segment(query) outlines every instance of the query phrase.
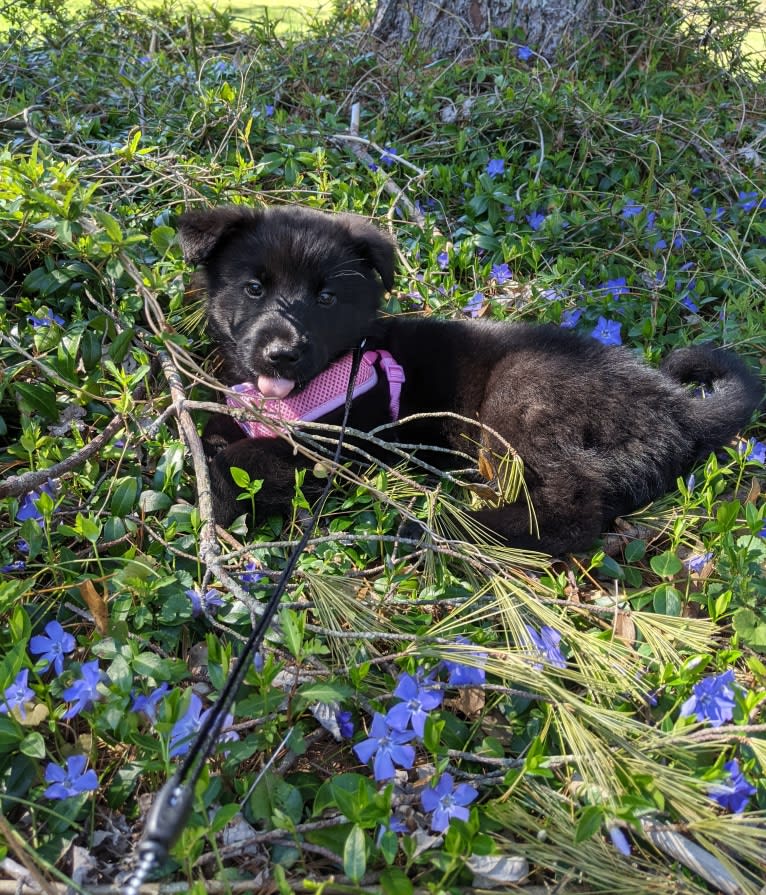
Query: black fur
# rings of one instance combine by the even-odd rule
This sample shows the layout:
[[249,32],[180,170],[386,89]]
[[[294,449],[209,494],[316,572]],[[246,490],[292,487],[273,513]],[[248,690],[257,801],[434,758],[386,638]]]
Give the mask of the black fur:
[[[557,554],[588,548],[616,516],[633,511],[667,491],[697,461],[724,444],[747,423],[764,396],[760,382],[733,353],[701,345],[672,352],[658,372],[642,363],[631,353],[557,327],[378,316],[382,294],[393,285],[395,260],[393,245],[380,231],[355,216],[326,214],[292,207],[258,211],[236,208],[187,213],[179,220],[179,236],[186,260],[201,267],[208,296],[208,331],[220,349],[229,385],[267,375],[295,380],[300,386],[367,336],[368,346],[388,349],[406,372],[400,416],[446,410],[477,420],[500,433],[521,456],[540,534],[531,534],[525,500],[472,514],[509,544]],[[248,508],[237,503],[229,467],[241,467],[266,483],[257,498],[259,516],[286,510],[293,493],[294,471],[302,462],[282,439],[246,439],[236,423],[222,414],[209,422],[204,436],[210,452],[213,494],[217,520],[226,525]],[[409,442],[455,447],[476,454],[462,424],[446,418],[411,423],[398,437]],[[387,386],[381,386],[354,402],[350,425],[366,430],[387,420]],[[705,399],[693,397],[687,383],[703,382],[711,392]]]

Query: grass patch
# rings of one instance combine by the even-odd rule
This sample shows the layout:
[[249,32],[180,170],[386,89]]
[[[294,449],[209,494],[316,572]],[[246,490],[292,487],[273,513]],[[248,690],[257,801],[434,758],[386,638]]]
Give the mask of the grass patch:
[[[288,556],[305,505],[298,487],[293,518],[214,534],[198,500],[187,412],[199,427],[219,393],[200,314],[175,238],[175,215],[190,205],[291,202],[367,215],[396,234],[403,261],[388,311],[550,322],[596,333],[604,327],[653,363],[679,344],[712,341],[733,346],[758,369],[766,358],[766,185],[763,174],[763,69],[746,62],[738,49],[752,22],[711,5],[721,24],[702,46],[696,26],[670,20],[610,23],[599,41],[551,63],[518,51],[524,35],[479,43],[470,59],[434,62],[411,47],[377,51],[363,39],[364,13],[350,8],[295,35],[215,9],[207,13],[38,2],[31,8],[7,8],[1,89],[0,286],[0,513],[0,768],[4,847],[45,874],[73,874],[73,845],[89,848],[95,864],[88,885],[114,881],[145,818],[147,799],[165,782],[223,682]],[[559,562],[441,539],[451,515],[477,495],[398,467],[347,471],[296,570],[278,623],[240,689],[220,747],[197,787],[191,820],[158,877],[187,883],[190,892],[251,890],[257,884],[300,893],[319,880],[326,892],[464,891],[483,886],[480,874],[583,892],[704,893],[712,886],[756,895],[763,880],[766,501],[762,420],[735,444],[704,461],[675,491],[606,534],[600,549]],[[390,781],[376,731],[404,711],[420,714],[390,750],[401,771]],[[396,540],[403,516],[416,515],[431,532],[427,544]],[[359,133],[350,135],[351,108],[359,103]]]

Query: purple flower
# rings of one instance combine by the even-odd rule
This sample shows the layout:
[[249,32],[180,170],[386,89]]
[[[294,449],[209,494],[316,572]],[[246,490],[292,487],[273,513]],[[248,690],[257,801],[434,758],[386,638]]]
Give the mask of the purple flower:
[[740,454],[743,454],[748,462],[754,462],[762,465],[766,464],[766,444],[751,437],[746,443],[740,443],[738,449]]
[[463,313],[465,313],[474,318],[478,316],[485,300],[483,293],[477,292],[462,308]]
[[613,845],[624,856],[629,857],[631,853],[631,847],[628,838],[622,829],[617,826],[609,826],[608,832]]
[[403,672],[392,695],[404,701],[397,703],[390,708],[385,717],[388,724],[397,731],[403,731],[410,725],[419,738],[423,739],[425,722],[429,712],[441,704],[443,695],[440,691],[428,686],[428,679],[423,687],[414,676]]
[[592,337],[596,339],[605,345],[620,345],[622,341],[620,333],[621,325],[618,321],[613,321],[600,316],[598,320],[597,324],[591,333]]
[[441,270],[446,270],[449,265],[449,253],[446,251],[441,251],[437,256],[437,264]]
[[336,712],[336,719],[341,737],[349,739],[353,736],[354,730],[354,725],[351,711],[347,710],[343,710]]
[[523,45],[518,47],[517,52],[517,57],[522,61],[527,61],[535,54],[527,45]]
[[491,267],[490,276],[495,279],[498,285],[502,285],[507,281],[512,279],[512,274],[507,263],[502,263]]
[[724,764],[724,769],[728,775],[728,782],[715,784],[709,788],[708,794],[718,805],[732,813],[738,814],[744,811],[756,789],[744,776],[740,770],[736,758]]
[[490,159],[486,167],[486,174],[493,178],[500,175],[503,175],[505,170],[504,163],[504,159]]
[[[540,657],[554,667],[566,668],[567,662],[559,648],[561,633],[557,630],[549,626],[542,626],[539,633],[530,625],[525,625],[526,630]],[[542,669],[542,664],[534,664],[535,669]]]
[[275,106],[272,104],[265,104],[265,116],[271,118],[274,114],[275,110]]
[[448,772],[444,772],[435,787],[426,787],[421,794],[421,802],[425,811],[432,814],[431,823],[431,829],[437,832],[443,832],[448,826],[453,817],[466,822],[469,817],[469,810],[467,806],[478,797],[478,792],[474,787],[463,783],[455,786],[452,775]]
[[156,719],[158,706],[163,697],[170,690],[168,682],[164,682],[153,691],[146,695],[142,694],[134,695],[133,701],[130,708],[132,712],[145,714],[153,723]]
[[691,697],[684,702],[679,713],[682,718],[694,714],[699,721],[706,720],[714,727],[719,727],[732,719],[735,702],[735,689],[736,685],[733,670],[728,670],[718,675],[711,675],[703,678],[694,684]]
[[44,634],[33,636],[28,644],[30,653],[41,658],[46,661],[46,669],[52,662],[56,675],[61,675],[63,671],[64,656],[74,650],[76,645],[75,637],[66,631],[56,619],[45,625]]
[[546,216],[540,212],[536,211],[531,214],[526,216],[526,220],[533,231],[538,231],[542,226],[546,219]]
[[40,498],[42,493],[48,494],[51,497],[55,497],[56,491],[56,487],[53,481],[49,479],[39,490],[33,490],[25,494],[21,500],[16,515],[16,520],[22,522],[33,519],[42,525],[43,521],[43,516],[37,506],[37,502]]
[[515,222],[516,218],[516,214],[514,208],[509,205],[504,205],[503,210],[505,213],[504,219],[508,222]]
[[705,566],[713,557],[713,552],[706,552],[702,554],[696,554],[684,560],[684,564],[689,571],[695,574],[700,574]]
[[563,328],[574,328],[578,322],[583,312],[581,308],[572,308],[564,310],[562,314],[560,325]]
[[353,749],[359,760],[366,763],[373,758],[373,774],[376,781],[390,780],[395,774],[395,765],[408,769],[414,765],[415,749],[407,743],[415,736],[414,731],[400,731],[392,730],[383,715],[375,712],[370,729],[370,737],[355,745]]
[[0,572],[4,574],[12,574],[18,572],[24,571],[26,567],[26,561],[19,559],[21,560],[15,560],[0,567]]
[[387,824],[380,826],[376,837],[376,844],[380,847],[381,841],[384,834],[388,832],[401,833],[409,833],[409,828],[405,822],[395,815],[392,815]]
[[[169,758],[185,755],[191,746],[191,741],[205,722],[212,708],[202,711],[202,703],[200,697],[192,691],[188,709],[175,723],[170,733],[169,748]],[[229,730],[220,736],[218,742],[238,740],[240,736],[234,731]],[[227,714],[223,723],[224,728],[230,727],[234,723],[233,714]]]
[[[467,652],[475,664],[468,664],[454,660],[442,660],[442,666],[448,671],[448,684],[452,686],[482,686],[486,680],[486,672],[482,666],[486,661],[486,653],[471,650]],[[457,643],[471,645],[471,641],[464,637],[457,637]]]
[[245,572],[240,575],[240,581],[244,584],[255,584],[261,581],[264,577],[264,575],[254,561],[249,561],[246,565]]
[[38,328],[47,327],[53,324],[62,326],[66,323],[63,318],[49,310],[44,317],[37,317],[30,314],[27,318],[34,328]]
[[212,614],[215,609],[225,605],[220,593],[217,589],[211,588],[202,596],[197,590],[191,589],[186,590],[185,594],[191,602],[192,606],[192,616],[196,618],[204,612]]
[[699,307],[694,301],[692,297],[692,293],[688,290],[680,299],[680,303],[688,310],[692,313],[696,313],[699,311]]
[[5,689],[3,701],[0,704],[0,713],[7,714],[15,708],[19,709],[22,718],[26,718],[25,704],[34,698],[34,692],[28,685],[28,678],[29,670],[25,668],[19,672],[11,685]]
[[625,276],[608,280],[600,285],[599,289],[608,292],[613,299],[617,299],[622,295],[629,294],[630,291],[627,285]]
[[78,754],[67,757],[66,769],[53,762],[49,763],[45,770],[45,780],[49,785],[43,795],[50,799],[67,799],[98,788],[98,777],[93,769],[85,770],[87,759],[85,755]]
[[398,151],[392,147],[384,147],[380,160],[382,164],[388,167],[392,165],[398,155]]
[[644,210],[644,206],[635,202],[631,199],[627,199],[621,213],[621,217],[627,220],[640,214]]
[[738,192],[738,201],[737,203],[740,209],[746,212],[750,212],[757,208],[762,208],[766,207],[766,198],[760,199],[759,201],[759,194],[755,191],[745,191],[743,192]]
[[75,716],[82,710],[90,707],[101,695],[98,690],[98,686],[103,676],[98,664],[98,659],[81,665],[81,677],[64,690],[62,695],[65,701],[74,703],[61,717],[67,719]]

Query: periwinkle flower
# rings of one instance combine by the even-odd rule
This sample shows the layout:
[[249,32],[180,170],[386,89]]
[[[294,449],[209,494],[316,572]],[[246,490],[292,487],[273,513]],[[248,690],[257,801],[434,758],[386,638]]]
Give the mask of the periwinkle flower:
[[28,685],[28,679],[29,669],[24,668],[20,671],[12,683],[5,689],[2,701],[0,704],[0,713],[5,714],[9,713],[14,709],[18,708],[22,718],[26,718],[26,703],[30,701],[34,698],[34,692]]
[[[475,664],[470,664],[452,659],[442,659],[442,666],[448,671],[448,684],[452,686],[482,686],[486,681],[486,673],[483,667],[487,657],[486,653],[471,650],[470,653],[466,651]],[[457,643],[471,646],[471,641],[464,637],[457,637]]]
[[74,797],[86,792],[96,790],[98,786],[98,777],[93,769],[86,770],[87,759],[85,755],[79,754],[67,757],[66,767],[62,767],[54,762],[50,762],[45,769],[45,780],[49,785],[43,794],[46,798],[59,800]]
[[695,683],[692,689],[692,696],[683,703],[679,713],[682,718],[694,714],[699,721],[708,720],[712,727],[718,727],[732,720],[735,703],[735,690],[736,684],[733,670],[730,669],[720,674],[707,676]]
[[135,694],[130,709],[132,712],[145,714],[153,723],[156,720],[158,707],[163,697],[170,690],[168,682],[163,682],[159,687],[147,694]]
[[574,328],[578,322],[583,312],[581,308],[570,308],[565,310],[562,314],[561,320],[559,325],[563,328]]
[[0,573],[7,574],[12,574],[24,571],[26,567],[26,560],[20,559],[7,563],[0,567]]
[[75,638],[65,630],[57,620],[52,620],[45,625],[44,634],[36,635],[29,640],[29,652],[39,657],[46,661],[46,668],[52,663],[56,674],[61,675],[63,671],[63,664],[65,655],[72,652],[75,648],[76,644]]
[[602,285],[598,288],[608,293],[613,299],[617,299],[621,296],[630,293],[630,289],[627,285],[626,277],[620,277],[616,278],[610,279],[601,284]]
[[522,61],[527,61],[535,54],[527,45],[523,45],[517,48],[517,57]]
[[504,174],[505,168],[505,164],[503,159],[497,158],[499,159],[490,159],[486,167],[486,171],[487,175],[493,178]]
[[27,493],[22,497],[15,517],[17,521],[23,522],[31,519],[37,521],[41,526],[43,522],[43,517],[42,513],[37,506],[37,502],[43,493],[47,494],[51,497],[55,497],[56,491],[56,486],[50,479],[47,483],[43,484],[39,490],[33,490]]
[[644,210],[644,206],[631,199],[627,199],[621,213],[622,218],[627,220],[639,215]]
[[385,717],[389,725],[396,730],[403,731],[410,725],[419,738],[423,739],[425,723],[429,712],[438,707],[442,703],[443,695],[441,691],[428,686],[428,679],[422,685],[416,678],[404,672],[400,677],[393,695],[401,700],[390,708]]
[[701,554],[696,554],[684,560],[684,564],[689,571],[695,574],[700,574],[706,565],[713,557],[713,552],[706,552]]
[[740,453],[745,455],[746,461],[758,463],[762,465],[766,464],[766,444],[751,437],[746,443],[740,443],[738,449]]
[[478,292],[461,308],[463,312],[474,318],[478,316],[485,300],[484,293]]
[[502,263],[493,266],[490,272],[490,276],[496,281],[498,285],[502,285],[512,279],[512,274],[507,263]]
[[353,749],[359,760],[366,763],[373,759],[373,774],[376,781],[389,780],[395,776],[395,765],[409,770],[414,765],[415,749],[408,743],[415,735],[415,731],[398,731],[391,728],[383,715],[375,712],[370,729],[370,737],[355,745]]
[[354,725],[351,711],[347,710],[341,710],[336,713],[336,719],[341,737],[349,739],[353,736],[354,730]]
[[599,341],[603,344],[608,346],[615,345],[620,345],[622,341],[620,333],[621,325],[618,321],[613,321],[600,316],[595,327],[591,333],[592,337]]
[[744,776],[740,770],[737,759],[733,759],[724,764],[724,769],[728,776],[728,782],[713,784],[708,790],[708,795],[721,807],[733,813],[738,814],[743,812],[749,803],[751,797],[756,793],[756,788]]
[[435,787],[426,787],[421,794],[421,803],[425,811],[431,814],[431,829],[437,832],[443,832],[448,826],[453,817],[463,821],[468,820],[470,812],[467,806],[477,798],[479,792],[473,787],[464,783],[455,786],[452,775],[448,772],[444,772]]
[[627,857],[631,856],[631,848],[630,843],[624,831],[618,826],[609,826],[608,832],[613,845],[621,854]]
[[382,164],[389,168],[394,162],[398,155],[398,151],[392,147],[388,146],[384,148],[380,158]]
[[199,616],[203,613],[203,606],[205,612],[212,614],[214,610],[225,605],[220,592],[216,588],[211,588],[203,595],[198,591],[194,589],[186,589],[185,594],[189,599],[192,605],[192,614],[195,618]]
[[85,663],[81,667],[81,677],[64,690],[62,695],[64,700],[73,703],[62,717],[66,719],[76,716],[80,712],[89,707],[101,697],[97,686],[102,681],[103,675],[99,668],[98,660]]
[[60,316],[48,310],[45,316],[41,317],[30,315],[26,318],[34,328],[42,328],[50,326],[54,324],[61,326],[65,325],[65,320]]
[[[212,707],[202,712],[202,701],[196,693],[192,692],[188,708],[184,714],[175,723],[170,733],[169,748],[169,758],[183,756],[188,752],[194,737],[206,721]],[[222,742],[238,740],[239,736],[235,731],[229,730],[219,736],[218,743]],[[233,714],[227,714],[223,723],[224,728],[230,727],[234,723]]]
[[546,215],[538,211],[535,211],[525,217],[528,224],[533,231],[538,231],[543,225],[546,219]]
[[446,270],[449,265],[449,253],[446,251],[441,251],[437,256],[437,264],[441,270]]
[[245,572],[241,573],[240,580],[243,584],[255,584],[260,582],[265,576],[258,566],[254,561],[248,561],[245,567]]
[[[566,668],[567,662],[559,647],[562,634],[557,630],[549,626],[543,625],[539,633],[530,625],[524,626],[539,656],[552,666],[560,668]],[[533,666],[537,669],[542,669],[542,665],[538,663]]]

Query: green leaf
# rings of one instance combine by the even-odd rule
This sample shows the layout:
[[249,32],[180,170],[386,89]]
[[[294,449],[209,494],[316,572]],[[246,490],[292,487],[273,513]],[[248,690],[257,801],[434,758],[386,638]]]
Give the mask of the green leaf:
[[681,593],[670,585],[662,585],[655,590],[653,598],[653,608],[656,613],[677,617],[681,617],[683,604]]
[[30,410],[42,416],[47,420],[55,420],[58,415],[55,393],[52,387],[45,383],[35,382],[14,382],[13,387],[20,401]]
[[398,867],[388,867],[381,873],[380,880],[380,884],[385,895],[412,895],[414,889],[412,884],[402,869]]
[[354,882],[358,884],[364,875],[366,868],[366,840],[363,830],[358,825],[354,825],[348,836],[344,847],[343,860],[344,873]]
[[112,241],[116,243],[121,243],[123,238],[122,231],[119,222],[110,214],[102,210],[94,211],[94,217],[98,223],[103,229]]
[[683,569],[683,564],[679,558],[671,551],[666,551],[658,555],[654,556],[650,559],[650,565],[653,571],[660,577],[671,579]]
[[645,556],[646,550],[646,543],[642,540],[635,540],[628,543],[625,548],[624,553],[625,560],[627,563],[631,563],[639,561]]
[[247,488],[251,481],[250,476],[245,469],[235,467],[230,467],[230,473],[234,482],[238,487]]
[[46,752],[45,741],[42,735],[37,732],[31,732],[23,739],[19,745],[19,751],[31,758],[35,758],[41,760],[45,758]]
[[127,515],[133,510],[138,491],[138,482],[136,478],[131,476],[122,478],[116,480],[110,506],[112,512],[115,516],[122,517]]
[[584,808],[581,814],[574,833],[574,842],[579,843],[592,838],[600,829],[602,825],[604,816],[603,810],[598,806],[591,805]]

